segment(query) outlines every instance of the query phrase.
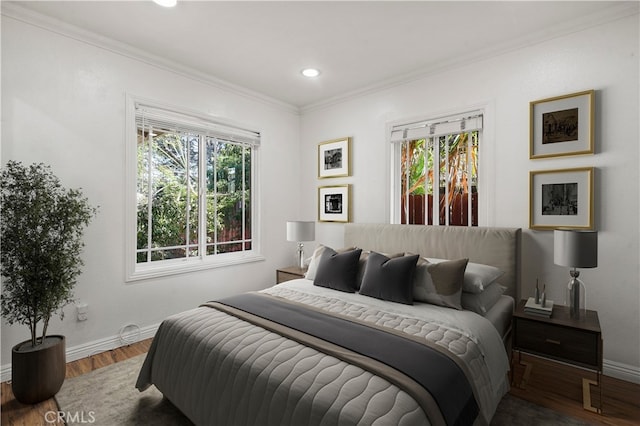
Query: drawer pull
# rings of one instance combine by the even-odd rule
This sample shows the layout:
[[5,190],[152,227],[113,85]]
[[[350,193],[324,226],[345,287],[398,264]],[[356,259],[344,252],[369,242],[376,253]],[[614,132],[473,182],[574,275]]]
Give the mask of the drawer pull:
[[560,345],[561,343],[561,342],[556,340],[546,339],[545,341],[548,343],[556,345]]

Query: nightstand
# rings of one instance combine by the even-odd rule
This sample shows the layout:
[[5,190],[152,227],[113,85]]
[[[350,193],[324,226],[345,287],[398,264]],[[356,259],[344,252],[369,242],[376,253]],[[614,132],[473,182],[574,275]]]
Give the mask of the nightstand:
[[[583,398],[583,406],[586,410],[601,413],[602,397],[602,380],[603,346],[602,335],[597,312],[589,310],[578,319],[571,318],[568,307],[554,304],[551,318],[528,314],[523,311],[526,300],[522,300],[518,305],[513,317],[513,351],[520,353],[524,352],[532,355],[565,363],[596,372],[597,381],[582,378]],[[591,403],[591,384],[598,386],[600,394],[600,407],[594,408]],[[522,363],[526,368],[521,384],[522,388],[531,375],[531,364]]]
[[290,280],[303,278],[307,271],[307,267],[303,268],[296,266],[290,266],[286,267],[277,269],[276,274],[276,283],[278,284]]

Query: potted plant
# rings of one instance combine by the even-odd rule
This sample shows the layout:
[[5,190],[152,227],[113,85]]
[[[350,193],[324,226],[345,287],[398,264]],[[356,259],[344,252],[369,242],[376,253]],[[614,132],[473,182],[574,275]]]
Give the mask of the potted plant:
[[[0,190],[1,194],[0,219],[2,293],[1,298],[1,310],[3,318],[10,324],[18,323],[29,326],[31,338],[12,347],[12,388],[17,401],[32,404],[45,400],[56,394],[64,381],[66,367],[65,344],[64,336],[46,335],[50,317],[57,312],[63,317],[63,307],[73,301],[73,289],[83,264],[80,254],[84,244],[82,240],[83,231],[97,211],[82,194],[81,190],[64,188],[48,166],[41,164],[26,166],[11,160],[1,172]],[[43,331],[39,334],[37,328],[41,322]]]

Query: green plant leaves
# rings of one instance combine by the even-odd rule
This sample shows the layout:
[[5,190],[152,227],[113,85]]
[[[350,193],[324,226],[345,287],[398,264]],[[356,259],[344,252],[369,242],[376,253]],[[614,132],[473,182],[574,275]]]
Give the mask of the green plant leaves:
[[57,310],[62,314],[62,308],[73,300],[73,289],[83,264],[80,254],[84,245],[82,238],[84,230],[98,209],[91,206],[80,189],[65,189],[48,166],[41,163],[24,166],[21,162],[9,161],[2,170],[0,185],[1,196],[0,231],[2,241],[1,260],[1,273],[3,277],[3,289],[1,299],[1,313],[9,324],[18,323],[28,325],[31,332],[32,344],[36,345],[36,329],[38,322],[43,321],[43,338],[50,318]]

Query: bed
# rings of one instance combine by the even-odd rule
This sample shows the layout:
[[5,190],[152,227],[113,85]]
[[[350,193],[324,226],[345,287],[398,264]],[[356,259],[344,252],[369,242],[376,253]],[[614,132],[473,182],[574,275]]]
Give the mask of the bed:
[[[167,318],[158,329],[135,385],[141,392],[153,384],[196,425],[336,425],[489,424],[501,398],[509,390],[508,373],[509,365],[505,344],[510,332],[511,316],[519,283],[520,228],[469,228],[379,224],[345,224],[343,251],[321,246],[314,253],[306,278],[284,282],[268,289],[211,302]],[[428,297],[441,297],[441,305],[420,301],[417,284],[412,287],[412,294],[387,287],[390,271],[416,282],[419,277],[430,277],[437,288],[448,290]],[[351,265],[357,249],[358,291],[339,291],[321,278],[342,271],[337,262]],[[469,292],[465,290],[472,269],[485,266],[500,270],[498,277],[480,284]],[[448,307],[449,299],[460,300],[460,294],[452,295],[449,287],[439,284],[463,280],[460,271],[464,272],[464,283],[457,288],[472,310]],[[500,291],[485,312],[470,295],[483,297],[499,285]],[[407,265],[414,262],[414,270],[406,276]],[[409,296],[409,304],[393,298]]]

